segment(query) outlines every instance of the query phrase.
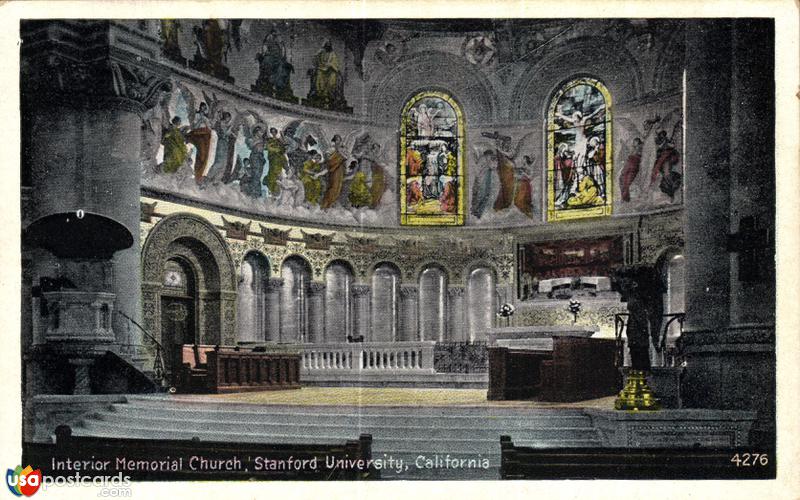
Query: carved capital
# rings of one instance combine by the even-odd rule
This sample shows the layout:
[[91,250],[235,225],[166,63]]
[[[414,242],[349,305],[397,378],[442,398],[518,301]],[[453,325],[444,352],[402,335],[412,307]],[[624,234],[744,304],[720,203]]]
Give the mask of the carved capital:
[[465,289],[464,287],[456,286],[452,286],[448,287],[448,293],[449,297],[457,298],[464,297],[465,293]]
[[318,295],[324,293],[326,289],[326,284],[319,282],[310,282],[308,285],[308,291],[310,295]]
[[277,290],[281,289],[284,283],[284,278],[269,278],[266,282],[267,291]]
[[371,291],[371,287],[367,285],[352,285],[351,290],[352,296],[356,298],[361,297],[367,296]]
[[400,295],[403,300],[413,299],[417,299],[419,291],[417,285],[404,285],[399,287]]
[[165,70],[146,58],[127,51],[131,48],[114,46],[122,39],[111,33],[116,29],[111,22],[103,21],[78,23],[64,20],[59,20],[23,22],[22,27],[21,90],[23,101],[32,106],[47,106],[58,104],[98,107],[107,106],[120,106],[133,112],[140,113],[156,106],[164,93],[173,89]]

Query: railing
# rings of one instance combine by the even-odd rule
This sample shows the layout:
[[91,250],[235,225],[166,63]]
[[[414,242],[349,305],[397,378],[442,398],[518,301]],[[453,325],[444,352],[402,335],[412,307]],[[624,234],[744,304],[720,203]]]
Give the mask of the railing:
[[220,350],[207,351],[207,386],[210,392],[214,393],[235,392],[258,390],[293,389],[300,388],[300,379],[299,358],[298,354],[278,353],[266,353],[238,350]]
[[[670,328],[673,324],[677,323],[679,327],[678,335],[676,336],[676,340],[682,336],[685,317],[685,313],[662,314],[662,320],[661,329],[659,333],[657,351],[660,354],[653,359],[651,364],[654,366],[669,367],[676,365],[678,354],[677,349],[675,345],[668,345],[668,340]],[[618,366],[626,366],[626,335],[629,313],[619,313],[614,315],[616,346],[615,364]]]
[[285,347],[299,351],[301,358],[301,371],[307,373],[312,373],[324,371],[349,372],[369,371],[378,372],[385,371],[434,372],[434,347],[436,343],[432,341],[423,341],[419,342],[391,342],[300,344]]
[[436,372],[451,373],[487,373],[488,369],[488,362],[487,343],[482,341],[476,342],[437,342],[434,349],[434,367]]
[[126,319],[140,330],[153,344],[155,348],[155,354],[153,366],[154,381],[164,388],[166,379],[165,375],[164,354],[164,350],[160,342],[137,322],[126,314],[118,310],[114,311]]

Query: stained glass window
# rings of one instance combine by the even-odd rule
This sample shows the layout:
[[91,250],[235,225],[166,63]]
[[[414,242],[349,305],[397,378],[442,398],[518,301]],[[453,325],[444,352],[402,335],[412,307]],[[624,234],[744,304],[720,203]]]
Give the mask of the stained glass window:
[[568,82],[554,96],[549,109],[547,124],[548,140],[548,163],[547,182],[548,204],[548,221],[553,221],[610,215],[612,211],[611,97],[608,91],[601,82],[590,78],[581,78]]
[[459,106],[449,95],[439,92],[430,91],[418,94],[408,101],[402,112],[400,132],[400,219],[402,225],[463,225],[465,210],[465,190],[464,119]]

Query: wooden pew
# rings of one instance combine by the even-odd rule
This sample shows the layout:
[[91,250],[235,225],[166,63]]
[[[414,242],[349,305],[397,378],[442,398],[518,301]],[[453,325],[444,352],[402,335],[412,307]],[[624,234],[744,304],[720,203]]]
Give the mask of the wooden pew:
[[250,349],[226,346],[196,345],[182,345],[176,356],[173,372],[173,384],[179,393],[219,393],[300,388],[300,354],[257,352]]
[[236,351],[228,350],[220,350],[207,352],[208,365],[207,386],[209,392],[216,393],[289,389],[300,389],[300,354],[255,352],[243,350]]
[[[501,436],[501,479],[719,479],[774,479],[776,474],[774,450],[685,448],[659,449],[625,448],[535,448],[515,446],[509,436]],[[753,457],[754,452],[767,457],[765,463],[760,457],[756,459],[757,465],[737,466],[734,457]]]
[[553,350],[512,349],[503,347],[489,347],[489,388],[486,399],[493,400],[528,399],[535,398],[544,401],[565,402],[586,400],[615,394],[619,389],[619,374],[614,363],[615,343],[614,339],[599,339],[565,336],[553,337]]
[[[379,478],[379,471],[370,463],[372,439],[370,434],[361,434],[358,439],[335,444],[267,444],[203,441],[199,440],[132,439],[73,436],[70,426],[63,425],[56,428],[56,443],[25,443],[23,447],[23,462],[34,464],[47,476],[74,476],[75,470],[55,470],[53,465],[70,461],[89,461],[96,464],[109,461],[104,470],[80,470],[83,476],[113,476],[120,473],[134,480],[153,481],[197,480],[358,480]],[[346,468],[326,467],[326,458],[333,460],[351,460]],[[272,470],[271,465],[286,464],[284,470]],[[209,464],[215,464],[217,470],[211,470]]]

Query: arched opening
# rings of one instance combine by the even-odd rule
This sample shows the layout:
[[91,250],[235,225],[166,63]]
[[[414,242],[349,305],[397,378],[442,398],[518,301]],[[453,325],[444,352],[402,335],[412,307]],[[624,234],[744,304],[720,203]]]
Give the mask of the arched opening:
[[198,335],[196,314],[198,298],[197,293],[196,276],[191,264],[185,259],[178,257],[172,257],[165,262],[163,276],[163,286],[160,296],[161,324],[161,343],[165,351],[165,363],[169,372],[174,368],[176,353],[180,351],[182,345],[198,343]]
[[377,265],[372,276],[372,323],[372,340],[390,342],[398,340],[398,312],[399,304],[398,299],[399,293],[400,273],[396,266],[386,263]]
[[269,274],[269,264],[266,258],[262,254],[251,252],[246,255],[241,266],[238,291],[237,340],[242,341],[267,341],[266,327],[267,323],[267,290]]
[[598,80],[591,78],[578,78],[565,83],[552,98],[547,117],[547,186],[548,220],[553,221],[610,215],[612,210],[612,187],[611,96],[606,87]]
[[280,341],[287,343],[302,343],[307,341],[308,337],[308,303],[307,303],[309,284],[311,280],[311,268],[307,261],[296,255],[285,259],[281,269],[281,276],[283,280],[281,292],[281,334]]
[[[664,310],[665,314],[676,314],[685,312],[685,257],[681,254],[671,254],[666,258],[664,275],[666,287],[666,291],[664,295]],[[673,321],[669,326],[667,332],[667,345],[674,345],[676,340],[680,335],[680,325],[677,321]]]
[[419,280],[420,340],[427,340],[444,341],[445,327],[447,279],[445,272],[438,266],[428,266],[421,272]]
[[485,341],[488,331],[494,324],[495,313],[497,309],[494,273],[489,268],[479,267],[470,272],[467,281],[467,308],[469,341]]
[[406,103],[401,114],[400,137],[400,219],[402,225],[464,225],[466,186],[464,140],[465,136],[464,119],[460,106],[451,96],[439,91],[426,91],[417,94]]
[[345,342],[348,336],[353,336],[353,312],[351,288],[353,281],[353,270],[347,263],[337,261],[330,264],[325,271],[325,342]]

